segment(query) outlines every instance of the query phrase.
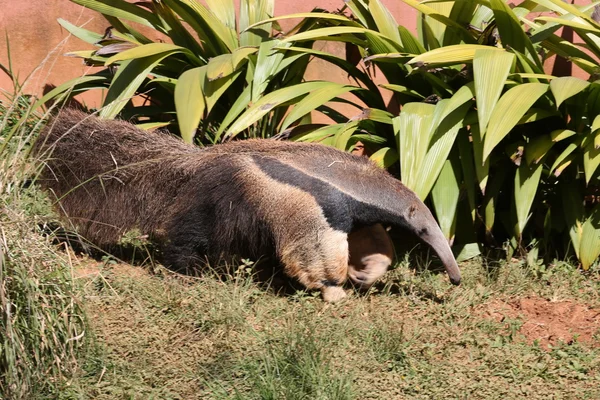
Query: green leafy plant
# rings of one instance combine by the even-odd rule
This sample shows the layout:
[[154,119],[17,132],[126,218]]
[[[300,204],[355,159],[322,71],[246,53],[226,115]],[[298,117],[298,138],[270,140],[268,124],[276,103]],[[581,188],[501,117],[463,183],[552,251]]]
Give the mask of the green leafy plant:
[[[481,2],[434,2],[403,1],[419,11],[417,36],[398,25],[380,0],[352,0],[345,3],[355,19],[352,24],[341,21],[335,31],[318,30],[291,36],[286,40],[306,40],[317,39],[342,40],[357,46],[364,62],[375,65],[389,82],[379,86],[393,91],[401,112],[392,122],[397,145],[388,150],[399,160],[401,180],[423,199],[429,198],[448,241],[455,242],[461,258],[479,254],[479,243],[505,247],[508,253],[545,250],[548,257],[573,250],[586,270],[600,255],[600,225],[596,203],[600,184],[598,180],[600,111],[596,104],[599,86],[595,81],[600,53],[599,26],[591,16],[595,6],[576,7],[557,0],[523,2],[511,7],[501,0]],[[588,81],[569,76],[560,77],[546,74],[543,65],[555,54],[568,59],[593,75]],[[580,45],[569,43],[555,33],[560,26],[571,27],[584,42]]]
[[[369,77],[343,59],[312,49],[313,41],[296,42],[279,38],[282,29],[270,18],[273,14],[274,0],[240,1],[237,16],[233,1],[207,1],[205,6],[200,2],[188,0],[168,0],[132,4],[122,0],[71,0],[102,14],[112,26],[103,37],[59,19],[60,24],[75,36],[99,47],[95,50],[72,52],[74,56],[82,57],[88,64],[103,67],[100,71],[61,85],[39,102],[96,88],[108,88],[99,116],[106,118],[120,117],[134,120],[146,129],[168,125],[187,142],[214,143],[234,138],[269,137],[281,132],[283,136],[307,135],[320,129],[346,131],[349,119],[327,105],[331,102],[343,102],[357,106],[357,115],[365,105],[383,108],[384,104]],[[348,71],[365,87],[321,81],[303,81],[310,57],[322,58]],[[339,19],[350,22],[347,18],[320,12],[298,14],[302,20],[289,31],[299,35]],[[331,117],[336,125],[310,124],[312,111],[319,111]],[[133,28],[140,25],[154,34],[150,35]],[[149,36],[163,35],[161,41],[152,41]],[[375,120],[376,116],[365,115],[361,118]],[[339,141],[338,145],[345,148],[349,143]],[[353,100],[343,96],[350,93],[354,93]],[[355,128],[358,122],[348,124]]]

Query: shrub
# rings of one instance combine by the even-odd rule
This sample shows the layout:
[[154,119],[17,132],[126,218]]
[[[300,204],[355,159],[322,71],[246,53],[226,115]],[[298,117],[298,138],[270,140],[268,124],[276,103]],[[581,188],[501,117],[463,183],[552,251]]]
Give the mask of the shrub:
[[[318,111],[330,116],[342,128],[349,119],[332,109],[327,103],[344,101],[360,108],[365,104],[382,108],[384,104],[369,77],[344,60],[311,48],[314,40],[299,42],[279,39],[281,27],[271,21],[264,21],[273,14],[274,0],[240,1],[240,13],[237,17],[233,1],[208,1],[206,7],[199,2],[186,0],[171,0],[131,4],[123,0],[105,1],[71,0],[102,14],[112,26],[104,36],[59,20],[63,27],[79,38],[100,48],[92,51],[80,51],[70,54],[82,58],[89,64],[103,68],[99,71],[59,86],[40,101],[98,88],[109,88],[99,116],[106,118],[119,117],[132,120],[147,128],[169,125],[171,131],[180,133],[184,141],[210,144],[234,138],[269,137],[281,132],[283,136],[310,133],[326,126],[310,123],[310,112]],[[371,91],[352,85],[321,81],[304,82],[306,67],[311,57],[319,57],[348,70]],[[304,18],[291,31],[300,35],[342,17],[315,11],[295,16]],[[166,42],[154,41],[134,28],[134,24],[142,26],[154,36],[162,36]],[[346,93],[353,93],[354,100],[341,99]],[[142,98],[143,102],[132,100],[133,95]]]
[[[390,82],[380,86],[394,91],[402,112],[393,121],[396,147],[386,150],[399,162],[401,179],[423,199],[428,198],[449,241],[454,242],[461,258],[479,254],[479,242],[494,247],[504,246],[509,253],[530,251],[534,260],[541,249],[547,257],[568,255],[572,250],[587,270],[600,255],[600,209],[596,204],[600,186],[598,168],[600,161],[600,112],[597,102],[600,86],[595,80],[600,52],[600,27],[590,15],[594,9],[590,6],[580,8],[557,1],[524,2],[512,8],[500,0],[484,3],[468,2],[422,3],[412,0],[403,0],[420,11],[417,37],[395,22],[392,16],[379,0],[352,0],[345,3],[363,29],[347,23],[335,32],[358,46],[365,62],[374,63]],[[589,81],[545,74],[543,64],[554,54],[567,58],[592,74]],[[573,28],[592,55],[560,38],[555,32],[561,25]],[[314,33],[301,36],[303,40],[314,39]],[[541,11],[559,16],[538,16]],[[286,40],[299,40],[296,34]]]

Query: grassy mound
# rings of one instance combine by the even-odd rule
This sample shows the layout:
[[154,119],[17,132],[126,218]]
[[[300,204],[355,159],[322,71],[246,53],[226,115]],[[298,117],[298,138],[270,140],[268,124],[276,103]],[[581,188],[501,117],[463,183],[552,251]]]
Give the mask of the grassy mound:
[[77,297],[68,254],[58,250],[52,243],[52,237],[42,235],[44,221],[51,212],[51,207],[43,194],[30,181],[35,175],[35,168],[28,158],[29,146],[42,123],[40,119],[30,114],[25,99],[18,99],[10,105],[0,104],[0,349],[0,398],[47,398],[67,393],[69,381],[77,367],[78,353],[83,349],[86,333],[85,317]]

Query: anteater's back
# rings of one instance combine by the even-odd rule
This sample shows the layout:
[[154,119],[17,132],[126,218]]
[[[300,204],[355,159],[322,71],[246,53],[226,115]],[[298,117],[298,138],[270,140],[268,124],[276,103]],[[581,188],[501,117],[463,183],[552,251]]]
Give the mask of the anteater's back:
[[101,246],[116,243],[125,231],[136,227],[146,234],[159,230],[169,216],[168,207],[177,197],[178,188],[186,185],[193,176],[195,168],[185,165],[187,159],[200,150],[163,133],[145,132],[126,122],[120,121],[106,121],[79,111],[66,109],[50,121],[36,143],[34,152],[45,165],[40,178],[42,186],[54,193],[60,201],[58,209],[69,217],[70,221],[77,227],[80,234]]

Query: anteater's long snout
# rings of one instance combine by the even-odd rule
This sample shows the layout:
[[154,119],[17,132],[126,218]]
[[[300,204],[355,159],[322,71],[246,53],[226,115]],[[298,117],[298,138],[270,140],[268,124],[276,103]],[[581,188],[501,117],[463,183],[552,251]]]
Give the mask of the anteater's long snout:
[[461,281],[461,274],[458,265],[446,238],[444,236],[441,230],[436,225],[436,229],[427,230],[429,232],[420,239],[424,240],[433,249],[441,260],[447,272],[452,284],[459,285]]

